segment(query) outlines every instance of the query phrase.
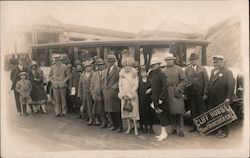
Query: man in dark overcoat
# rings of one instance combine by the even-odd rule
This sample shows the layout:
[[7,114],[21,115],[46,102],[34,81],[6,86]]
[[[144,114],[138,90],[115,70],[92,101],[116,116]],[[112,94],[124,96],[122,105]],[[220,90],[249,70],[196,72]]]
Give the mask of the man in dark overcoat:
[[19,97],[19,94],[15,89],[17,81],[20,80],[19,74],[21,73],[19,72],[27,72],[27,68],[25,67],[24,66],[24,59],[19,59],[18,64],[11,72],[10,76],[11,82],[12,80],[11,90],[15,91],[14,92],[16,104],[17,111],[21,116],[21,109]]
[[[191,64],[185,69],[185,73],[187,77],[188,81],[188,84],[186,88],[186,94],[189,105],[191,109],[191,111],[192,119],[200,115],[206,111],[206,109],[204,101],[205,100],[207,99],[207,91],[208,83],[209,81],[207,72],[205,68],[199,64],[199,58],[197,54],[193,53],[192,52],[189,59]],[[196,129],[194,123],[192,124],[193,128],[188,132],[192,132],[196,131]]]
[[[223,103],[227,104],[231,104],[233,100],[235,81],[233,75],[233,73],[229,69],[224,66],[224,57],[220,55],[215,55],[217,56],[213,56],[214,69],[211,71],[211,75],[209,84],[208,89],[208,108],[211,109],[216,106]],[[228,125],[226,125],[217,130],[217,137],[219,138],[223,138],[227,137],[229,132]]]
[[119,80],[119,76],[120,68],[116,65],[115,64],[117,61],[115,55],[107,55],[107,63],[108,69],[106,77],[105,88],[105,112],[106,112],[110,113],[111,119],[113,123],[111,130],[116,131],[119,133],[123,131],[121,115],[121,101],[118,97],[119,88],[118,84]]
[[81,101],[79,97],[78,96],[78,87],[81,74],[83,70],[81,63],[79,60],[76,60],[75,63],[76,68],[72,70],[71,75],[70,73],[69,86],[70,93],[73,103],[73,109],[75,109],[75,110],[79,115],[78,119],[82,118],[82,116],[80,110]]

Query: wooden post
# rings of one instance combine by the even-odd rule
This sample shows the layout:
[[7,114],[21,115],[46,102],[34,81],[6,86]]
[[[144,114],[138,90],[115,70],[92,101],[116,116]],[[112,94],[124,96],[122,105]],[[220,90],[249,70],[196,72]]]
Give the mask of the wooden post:
[[82,60],[79,58],[78,49],[77,47],[73,47],[73,51],[75,60],[77,59]]
[[140,49],[139,45],[136,45],[135,48],[135,61],[138,61],[141,66],[140,59]]
[[207,65],[206,51],[207,45],[202,45],[202,58],[201,56],[202,59],[201,64],[203,65]]
[[181,59],[181,66],[186,66],[187,60],[186,58],[187,54],[186,55],[187,51],[187,48],[185,43],[184,42],[181,46],[181,55],[180,53]]

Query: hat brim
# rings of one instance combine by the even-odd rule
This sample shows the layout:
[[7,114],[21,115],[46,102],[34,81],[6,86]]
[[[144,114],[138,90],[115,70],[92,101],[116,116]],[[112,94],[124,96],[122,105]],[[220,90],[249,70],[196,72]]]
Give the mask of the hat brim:
[[199,58],[189,58],[189,60],[199,60]]
[[160,66],[161,62],[158,62],[150,64],[150,66],[158,64],[159,64]]
[[164,58],[164,60],[175,60],[177,58],[173,57],[166,57],[168,58]]
[[86,67],[92,67],[92,65],[90,64],[88,65],[84,65],[84,69]]
[[105,61],[110,62],[116,62],[116,60],[114,59],[108,59]]

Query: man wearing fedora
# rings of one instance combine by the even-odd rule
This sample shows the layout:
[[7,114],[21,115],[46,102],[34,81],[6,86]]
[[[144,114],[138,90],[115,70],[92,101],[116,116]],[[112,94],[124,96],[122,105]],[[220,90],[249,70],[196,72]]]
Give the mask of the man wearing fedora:
[[[208,87],[208,108],[211,109],[216,106],[223,103],[227,104],[231,104],[233,100],[234,91],[235,83],[234,79],[233,74],[229,69],[224,66],[224,57],[220,55],[214,55],[213,58],[214,69],[211,71],[211,75],[210,80]],[[223,138],[227,137],[229,132],[228,125],[226,125],[217,130],[217,137],[219,138]]]
[[[206,111],[206,109],[204,101],[205,100],[207,99],[207,91],[208,83],[209,81],[207,72],[205,68],[199,64],[199,57],[197,54],[193,53],[190,56],[189,61],[190,59],[190,65],[185,69],[185,73],[187,77],[188,81],[188,84],[185,91],[186,92],[187,100],[189,104],[191,111],[192,119],[200,115]],[[192,132],[196,131],[196,128],[193,122],[192,125],[193,129],[192,129],[188,132]]]
[[55,63],[56,64],[52,65],[50,70],[49,77],[50,82],[51,80],[53,93],[54,99],[54,104],[56,117],[62,116],[66,116],[67,111],[66,104],[66,96],[67,86],[67,82],[70,76],[69,71],[66,65],[61,62],[61,57],[62,56],[58,55],[54,57]]
[[105,112],[109,113],[113,124],[111,128],[112,131],[116,131],[119,133],[123,131],[122,121],[121,116],[121,101],[118,96],[119,88],[119,78],[120,68],[114,64],[117,62],[116,56],[111,54],[110,54],[108,55],[107,56],[107,64],[108,68],[105,83]]
[[184,99],[183,95],[185,87],[187,83],[187,79],[185,74],[181,67],[174,64],[175,58],[172,53],[167,53],[165,59],[165,60],[167,64],[166,68],[162,70],[165,74],[167,77],[167,85],[168,93],[169,99],[168,97],[169,105],[169,110],[171,122],[171,126],[172,128],[170,132],[169,133],[170,135],[179,133],[180,138],[184,136],[183,128],[184,124],[183,120],[183,116],[185,109],[184,103]]
[[90,86],[92,78],[94,72],[93,70],[93,66],[92,61],[87,60],[86,62],[85,60],[83,67],[84,65],[84,70],[81,75],[79,80],[78,91],[78,97],[81,98],[82,102],[81,111],[83,117],[86,118],[86,115],[84,114],[87,114],[87,119],[89,120],[88,125],[89,126],[93,125],[94,122],[93,117],[93,101],[90,89]]
[[92,97],[94,101],[93,114],[94,112],[96,124],[99,124],[99,119],[101,119],[102,123],[102,127],[100,128],[106,128],[107,126],[107,118],[105,113],[104,96],[105,77],[106,77],[107,70],[105,69],[106,67],[104,62],[103,59],[99,58],[95,61],[96,70],[98,70],[93,73],[93,76],[91,80],[90,89]]

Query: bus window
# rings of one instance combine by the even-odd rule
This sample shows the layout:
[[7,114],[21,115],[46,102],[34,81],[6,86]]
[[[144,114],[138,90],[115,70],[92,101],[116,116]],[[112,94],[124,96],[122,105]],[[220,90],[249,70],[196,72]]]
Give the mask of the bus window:
[[39,50],[40,49],[33,51],[33,57],[32,57],[34,61],[38,62],[43,67],[50,66],[49,63],[50,65],[49,58],[50,60],[49,56],[49,52],[45,49],[41,49]]
[[91,60],[94,56],[98,56],[98,51],[100,51],[100,48],[79,48],[78,53],[79,59],[82,61]]
[[127,46],[121,46],[117,47],[104,47],[104,60],[106,60],[107,55],[111,54],[115,55],[117,59],[117,63],[120,68],[122,66],[121,63],[123,56],[124,58],[124,53],[122,52],[125,52],[127,50],[132,51],[132,48]]

